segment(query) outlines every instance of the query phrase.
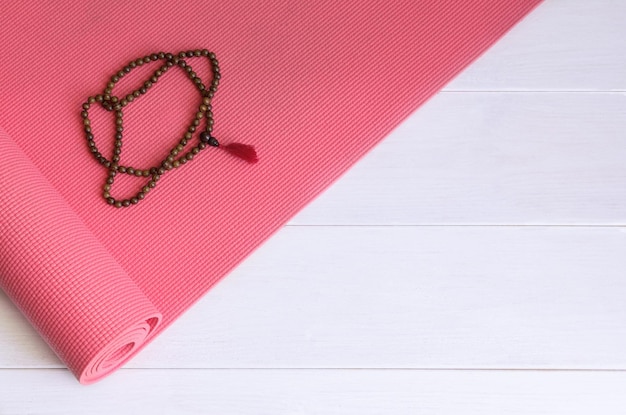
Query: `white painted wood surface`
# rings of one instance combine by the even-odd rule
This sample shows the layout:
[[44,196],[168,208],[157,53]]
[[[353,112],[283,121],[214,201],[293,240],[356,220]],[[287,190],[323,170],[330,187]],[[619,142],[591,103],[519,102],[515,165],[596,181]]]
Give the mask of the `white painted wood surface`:
[[544,0],[544,3],[503,39],[448,86],[444,90],[477,91],[626,91],[626,57],[624,41],[626,37],[626,8],[623,0]]
[[626,93],[451,92],[439,94],[402,124],[377,148],[371,152],[339,181],[289,223],[298,225],[427,225],[476,224],[607,225],[626,224]]
[[[409,227],[355,227],[289,227],[276,235],[127,366],[134,368],[460,368],[626,369],[626,277],[626,228],[602,227]],[[61,367],[57,360],[12,306],[1,311],[14,315],[4,320],[0,365],[7,367]]]
[[360,163],[260,249],[124,369],[104,382],[86,388],[79,386],[4,296],[0,294],[0,414],[208,414],[528,414],[622,414],[626,412],[626,65],[626,1],[548,0],[449,86],[403,124]]
[[[10,370],[0,371],[5,399],[0,402],[0,414],[116,414],[138,414],[167,415],[176,414],[265,415],[286,414],[293,415],[314,414],[337,415],[349,414],[370,415],[429,415],[452,414],[474,415],[495,414],[518,415],[587,414],[622,415],[626,392],[626,374],[622,372],[444,371],[362,370],[155,370],[125,370],[116,377],[86,388],[65,379],[60,370]],[[38,410],[24,411],[25,407]]]

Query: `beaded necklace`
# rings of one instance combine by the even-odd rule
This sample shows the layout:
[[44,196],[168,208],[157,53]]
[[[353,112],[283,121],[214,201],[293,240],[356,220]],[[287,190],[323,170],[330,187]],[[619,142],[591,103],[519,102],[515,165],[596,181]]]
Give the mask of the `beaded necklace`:
[[[185,164],[190,161],[203,150],[209,147],[220,148],[250,163],[256,163],[258,159],[254,147],[239,143],[232,143],[222,146],[212,134],[214,122],[211,102],[216,92],[221,76],[218,62],[214,53],[203,49],[199,50],[181,52],[176,55],[160,52],[132,61],[111,77],[103,93],[90,97],[82,106],[81,115],[89,149],[97,161],[108,169],[108,174],[102,195],[108,204],[118,208],[134,205],[143,200],[156,185],[162,175]],[[181,67],[200,92],[202,101],[194,118],[183,137],[159,165],[147,168],[136,168],[119,164],[122,150],[123,128],[123,113],[122,109],[144,94],[157,83],[160,77],[175,65]],[[88,112],[93,103],[100,103],[105,110],[115,112],[116,133],[113,154],[110,160],[106,158],[100,153],[94,140]],[[117,82],[135,68],[156,60],[165,61],[140,88],[120,99],[112,93]],[[128,199],[116,199],[111,194],[111,188],[118,173],[151,178],[135,196]],[[211,85],[207,88],[185,59],[185,58],[204,57],[210,60],[212,76]],[[206,118],[205,128],[199,135],[199,143],[180,156],[200,125],[202,118]]]

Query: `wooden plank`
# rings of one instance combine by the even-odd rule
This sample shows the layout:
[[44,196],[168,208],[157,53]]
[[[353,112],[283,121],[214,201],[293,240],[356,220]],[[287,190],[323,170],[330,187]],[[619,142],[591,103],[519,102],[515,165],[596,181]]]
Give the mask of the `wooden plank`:
[[[527,368],[626,369],[626,277],[626,228],[542,227],[287,227],[270,240],[130,363],[128,367],[145,368]],[[0,367],[61,367],[46,346],[4,298],[0,296]]]
[[617,0],[546,0],[484,55],[448,86],[446,90],[537,90],[560,91],[566,90],[587,91],[605,91],[626,90],[626,55],[623,42],[626,37],[626,2]]
[[0,370],[0,413],[14,415],[43,413],[53,415],[91,414],[208,414],[325,414],[329,415],[408,414],[520,415],[533,414],[622,414],[626,404],[626,372],[545,372],[353,370],[124,370],[101,383],[86,387],[79,385],[64,370]]
[[490,224],[605,225],[626,224],[626,93],[585,94],[571,93],[444,93],[434,98],[405,122],[330,188],[289,223],[294,225],[411,224]]

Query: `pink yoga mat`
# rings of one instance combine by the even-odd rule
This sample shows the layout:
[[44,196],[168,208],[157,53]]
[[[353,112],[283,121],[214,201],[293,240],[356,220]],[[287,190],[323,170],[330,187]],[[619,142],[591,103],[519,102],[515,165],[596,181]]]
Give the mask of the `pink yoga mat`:
[[[0,5],[0,232],[0,285],[81,383],[93,383],[121,366],[306,205],[364,155],[402,121],[534,8],[541,0],[279,1],[268,2],[232,1],[1,1]],[[101,195],[107,172],[88,152],[79,114],[86,97],[100,93],[111,76],[130,61],[154,52],[175,52],[203,47],[217,53],[223,77],[213,103],[216,136],[223,142],[240,142],[255,145],[261,160],[254,166],[220,151],[204,151],[190,163],[164,175],[155,189],[140,204],[122,210],[107,205]],[[125,110],[125,138],[121,164],[148,166],[163,158],[175,142],[181,138],[201,99],[182,71],[170,70],[149,93]],[[112,113],[97,108],[90,113],[97,144],[110,159],[113,142]],[[147,78],[157,62],[124,78],[115,90],[129,91]],[[146,183],[147,178],[119,179],[112,192],[122,198]],[[192,58],[189,62],[205,81],[211,80],[206,58]]]

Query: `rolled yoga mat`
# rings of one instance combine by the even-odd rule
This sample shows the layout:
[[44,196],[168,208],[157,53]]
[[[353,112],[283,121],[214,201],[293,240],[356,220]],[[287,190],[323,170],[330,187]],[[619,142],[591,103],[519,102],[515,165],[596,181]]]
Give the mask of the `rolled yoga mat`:
[[[339,2],[327,0],[258,2],[34,1],[0,3],[0,152],[3,162],[0,171],[0,285],[80,382],[93,383],[123,365],[254,250],[378,143],[396,126],[531,11],[541,0],[431,0]],[[175,52],[201,47],[216,52],[223,76],[213,104],[216,136],[223,142],[239,141],[256,146],[260,161],[252,166],[221,151],[203,151],[192,162],[164,175],[155,189],[138,205],[123,209],[111,208],[102,197],[102,186],[108,172],[89,154],[82,129],[81,104],[104,88],[110,77],[132,60],[156,51]],[[124,110],[124,144],[121,165],[153,166],[183,136],[201,98],[182,71],[169,70],[149,93]],[[96,108],[90,114],[96,142],[105,156],[111,158],[114,134],[112,113]],[[129,92],[148,79],[157,62],[145,65],[122,79],[115,89]],[[119,197],[134,194],[148,179],[125,177],[117,180],[113,193]],[[192,57],[188,61],[206,84],[211,79],[208,62]]]

